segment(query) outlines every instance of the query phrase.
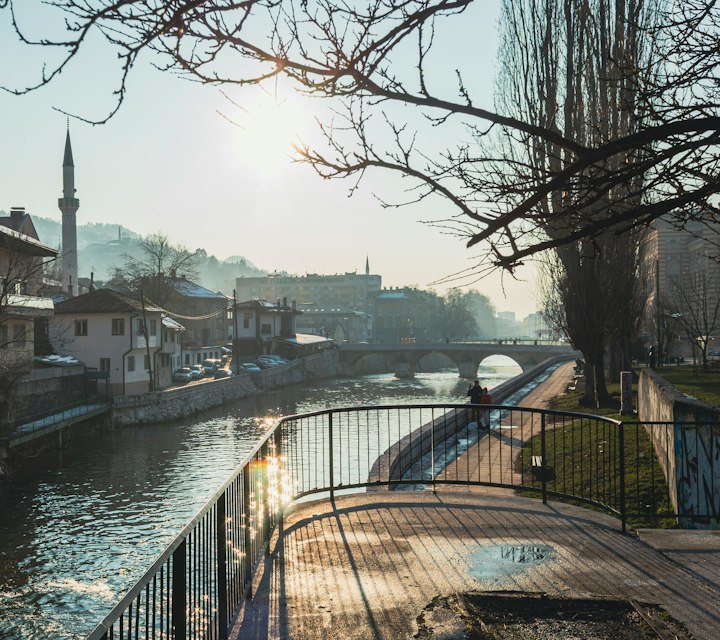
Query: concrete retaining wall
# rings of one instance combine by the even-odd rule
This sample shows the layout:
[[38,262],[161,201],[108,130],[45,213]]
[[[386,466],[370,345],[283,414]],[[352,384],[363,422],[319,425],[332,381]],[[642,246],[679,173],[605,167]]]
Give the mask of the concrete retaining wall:
[[641,422],[665,423],[645,426],[667,479],[672,504],[679,513],[716,513],[714,518],[682,518],[679,523],[685,528],[720,528],[720,432],[720,409],[683,395],[671,384],[651,369],[646,369],[641,372],[638,388],[638,417]]
[[337,350],[330,350],[255,373],[242,373],[230,378],[220,379],[168,390],[131,396],[117,396],[113,398],[112,422],[114,426],[123,426],[163,422],[193,415],[238,399],[249,397],[265,390],[315,379],[337,375],[340,371],[339,356]]

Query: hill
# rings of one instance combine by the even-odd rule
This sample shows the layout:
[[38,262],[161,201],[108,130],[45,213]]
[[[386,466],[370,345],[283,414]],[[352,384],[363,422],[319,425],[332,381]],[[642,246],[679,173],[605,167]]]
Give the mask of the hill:
[[[141,235],[123,226],[104,223],[86,223],[77,226],[79,276],[89,278],[92,271],[97,282],[111,278],[116,268],[121,268],[127,255],[139,259],[142,254],[138,245]],[[200,284],[211,290],[231,294],[237,277],[263,275],[267,272],[252,264],[242,256],[233,256],[221,261],[201,248],[195,251]],[[61,241],[61,223],[55,220],[33,215],[32,219],[41,241],[48,246],[59,248]]]

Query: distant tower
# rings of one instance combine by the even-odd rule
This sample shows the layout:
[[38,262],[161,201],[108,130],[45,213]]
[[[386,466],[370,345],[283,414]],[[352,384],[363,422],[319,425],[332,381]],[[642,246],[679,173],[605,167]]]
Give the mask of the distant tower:
[[370,275],[369,258],[370,257],[366,255],[366,262],[365,271],[365,275],[368,276]]
[[62,289],[72,296],[78,296],[77,234],[76,225],[76,213],[79,207],[79,200],[75,197],[74,174],[74,167],[68,123],[63,162],[63,197],[58,199],[58,205],[62,213]]

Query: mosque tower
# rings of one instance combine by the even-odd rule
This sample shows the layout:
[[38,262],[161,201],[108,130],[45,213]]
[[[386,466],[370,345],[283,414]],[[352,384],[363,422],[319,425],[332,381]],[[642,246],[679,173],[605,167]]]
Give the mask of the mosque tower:
[[74,174],[74,167],[68,123],[63,162],[63,197],[58,199],[58,205],[62,213],[62,290],[67,292],[71,296],[78,296],[77,237],[76,220],[76,213],[79,207],[79,200],[75,197]]

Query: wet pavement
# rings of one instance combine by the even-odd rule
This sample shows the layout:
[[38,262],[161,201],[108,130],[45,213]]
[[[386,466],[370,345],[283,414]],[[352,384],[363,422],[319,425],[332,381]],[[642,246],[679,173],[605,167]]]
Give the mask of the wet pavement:
[[231,638],[282,638],[393,639],[420,637],[459,638],[463,635],[418,635],[421,615],[436,598],[472,592],[541,594],[561,598],[621,598],[659,607],[697,638],[720,638],[720,590],[715,573],[705,576],[691,566],[697,560],[718,565],[720,550],[691,545],[692,533],[680,532],[683,543],[679,548],[671,532],[662,538],[662,552],[646,538],[621,533],[617,519],[577,507],[525,498],[484,493],[428,492],[365,493],[300,505],[286,518],[282,532],[273,541],[271,552],[256,581],[254,598],[247,602]]

